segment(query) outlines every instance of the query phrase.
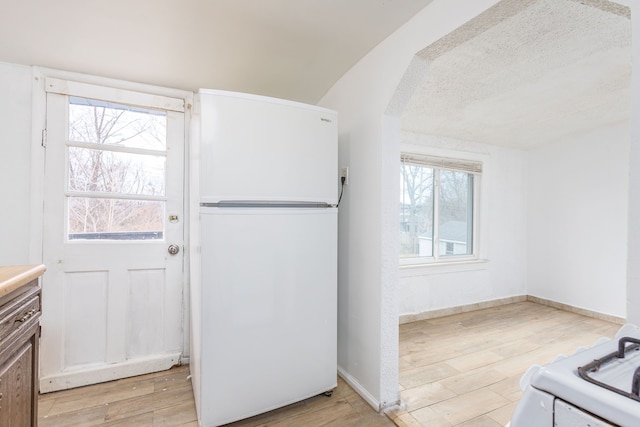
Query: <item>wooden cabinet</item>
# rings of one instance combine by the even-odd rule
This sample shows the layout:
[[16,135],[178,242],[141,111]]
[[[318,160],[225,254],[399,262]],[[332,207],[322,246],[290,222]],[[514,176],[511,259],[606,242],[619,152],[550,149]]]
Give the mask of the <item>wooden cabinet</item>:
[[11,287],[3,286],[7,284],[2,275],[4,267],[0,267],[0,427],[36,427],[37,423],[38,375],[38,344],[40,332],[39,322],[41,310],[41,295],[38,274],[35,278],[31,275],[24,276],[22,282],[18,283],[13,282]]

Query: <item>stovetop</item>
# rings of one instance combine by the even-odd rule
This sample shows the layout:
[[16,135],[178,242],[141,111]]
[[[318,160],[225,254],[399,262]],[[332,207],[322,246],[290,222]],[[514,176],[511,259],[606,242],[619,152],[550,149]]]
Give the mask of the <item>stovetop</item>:
[[[640,328],[628,325],[621,329],[615,339],[604,342],[565,358],[539,368],[532,376],[530,382],[531,386],[551,394],[599,417],[622,426],[640,426],[640,401],[625,395],[631,392],[632,384],[635,370],[640,366],[640,350],[634,349],[627,351],[624,359],[615,358],[606,363],[600,363],[598,370],[588,369],[588,376],[606,386],[599,385],[582,378],[578,371],[578,367],[584,367],[617,351],[618,347],[618,338],[625,336],[640,339]],[[608,388],[620,389],[623,393],[612,391]]]

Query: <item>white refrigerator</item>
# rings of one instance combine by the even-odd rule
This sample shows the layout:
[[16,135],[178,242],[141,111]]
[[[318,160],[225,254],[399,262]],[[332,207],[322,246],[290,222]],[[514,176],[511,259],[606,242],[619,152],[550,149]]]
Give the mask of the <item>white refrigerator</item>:
[[199,423],[204,427],[217,426],[275,409],[333,389],[337,379],[337,199],[338,185],[337,154],[337,114],[330,110],[289,101],[224,91],[200,90],[199,143],[199,170],[197,184],[199,197],[198,236],[194,236],[193,255],[197,272],[192,270],[192,322],[191,371]]

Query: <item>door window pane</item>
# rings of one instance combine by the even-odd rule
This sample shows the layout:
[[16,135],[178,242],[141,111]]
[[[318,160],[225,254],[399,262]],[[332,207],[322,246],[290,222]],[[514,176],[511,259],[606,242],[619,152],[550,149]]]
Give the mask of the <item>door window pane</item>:
[[473,220],[473,174],[450,170],[440,170],[440,179],[439,218],[439,255],[468,255],[473,253],[472,242],[473,232],[472,228]]
[[[69,240],[90,239],[125,240],[162,239],[164,234],[164,223],[167,143],[166,138],[167,119],[166,112],[86,98],[69,97],[69,116],[67,150],[67,235]],[[145,196],[138,199],[123,196]]]
[[165,195],[165,163],[166,157],[122,152],[115,152],[96,149],[91,149],[76,147],[68,147],[68,189],[72,191],[149,195]]
[[76,197],[68,197],[68,240],[138,240],[163,239],[165,201],[155,201],[119,199]]
[[73,142],[80,142],[155,150],[166,150],[166,112],[97,100],[75,97],[70,97],[69,106],[69,140]]

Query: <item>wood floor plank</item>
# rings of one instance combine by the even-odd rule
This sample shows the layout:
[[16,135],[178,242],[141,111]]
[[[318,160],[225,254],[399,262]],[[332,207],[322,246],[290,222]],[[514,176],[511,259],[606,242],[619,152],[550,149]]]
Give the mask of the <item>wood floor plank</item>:
[[153,412],[153,427],[169,427],[183,425],[197,421],[195,404],[192,400],[167,408],[158,409]]
[[[404,420],[430,427],[493,427],[506,425],[522,394],[519,384],[520,377],[531,365],[548,363],[558,354],[572,354],[579,346],[589,346],[602,336],[612,337],[621,325],[619,325],[527,301],[400,325],[400,391],[406,413],[393,419],[398,426],[406,425]],[[443,364],[452,367],[457,373],[443,369]]]
[[483,367],[465,372],[437,381],[442,385],[458,395],[461,395],[471,391],[490,386],[499,382],[507,377],[496,370],[490,368]]
[[411,411],[443,401],[457,396],[454,392],[448,389],[438,382],[432,382],[409,389],[406,389],[401,392],[401,399],[406,406],[407,410]]
[[496,422],[501,426],[505,426],[509,421],[517,405],[517,402],[511,402],[511,403],[488,413],[487,416],[492,419]]
[[50,416],[42,416],[38,413],[38,427],[87,427],[100,425],[104,423],[105,418],[108,408],[107,404],[95,407],[91,407],[71,412],[57,414]]
[[484,415],[489,412],[493,411],[509,404],[510,402],[498,394],[487,389],[479,389],[433,404],[432,409],[448,421],[454,426]]
[[452,424],[438,413],[430,406],[427,406],[412,412],[411,411],[410,416],[419,423],[420,426],[441,427],[452,427]]
[[445,362],[435,364],[406,369],[400,369],[400,375],[399,380],[400,384],[404,389],[413,387],[451,377],[462,373]]

